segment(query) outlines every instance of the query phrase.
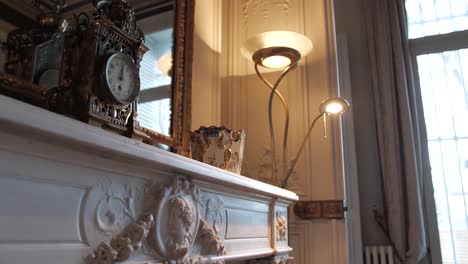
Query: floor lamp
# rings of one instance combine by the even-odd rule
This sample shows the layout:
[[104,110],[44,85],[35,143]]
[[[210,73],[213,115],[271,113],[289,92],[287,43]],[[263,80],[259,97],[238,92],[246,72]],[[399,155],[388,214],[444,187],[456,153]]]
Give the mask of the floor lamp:
[[[271,90],[269,98],[268,109],[269,130],[271,139],[272,157],[272,180],[274,185],[278,185],[285,188],[299,157],[316,122],[322,117],[325,123],[328,115],[335,114],[340,114],[346,111],[349,107],[348,102],[341,98],[332,98],[325,101],[320,105],[319,110],[320,114],[314,119],[296,155],[290,168],[287,167],[287,150],[288,146],[287,142],[289,126],[289,112],[288,105],[284,97],[278,90],[279,85],[285,76],[291,71],[299,66],[299,61],[311,51],[313,46],[311,41],[305,36],[294,32],[284,31],[271,31],[259,34],[247,40],[242,47],[242,52],[245,57],[253,60],[256,73],[259,77]],[[283,138],[282,177],[282,183],[278,184],[276,172],[276,153],[275,136],[273,126],[272,105],[275,94],[280,99],[285,115],[285,122]],[[264,77],[259,70],[259,66],[272,69],[284,69],[278,78],[273,84]]]

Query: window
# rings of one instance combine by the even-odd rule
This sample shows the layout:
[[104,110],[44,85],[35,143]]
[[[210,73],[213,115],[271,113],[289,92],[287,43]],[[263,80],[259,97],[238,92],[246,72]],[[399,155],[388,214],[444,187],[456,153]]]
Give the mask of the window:
[[468,0],[406,0],[406,8],[408,16],[408,34],[410,39],[459,31],[468,29]]
[[419,81],[418,86],[421,90],[426,125],[428,136],[428,143],[433,183],[443,264],[455,263],[459,264],[468,263],[468,0],[406,0],[406,8],[408,20],[408,31],[413,61]]

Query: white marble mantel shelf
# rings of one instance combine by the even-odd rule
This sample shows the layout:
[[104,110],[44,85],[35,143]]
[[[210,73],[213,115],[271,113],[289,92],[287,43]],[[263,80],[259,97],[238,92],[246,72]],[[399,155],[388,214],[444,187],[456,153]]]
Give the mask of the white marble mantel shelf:
[[289,263],[288,255],[292,249],[288,246],[287,225],[288,205],[299,198],[293,192],[225,171],[103,130],[4,96],[0,94],[0,264],[29,263],[114,263],[108,258],[116,258],[115,263],[231,263],[260,258],[259,263]]

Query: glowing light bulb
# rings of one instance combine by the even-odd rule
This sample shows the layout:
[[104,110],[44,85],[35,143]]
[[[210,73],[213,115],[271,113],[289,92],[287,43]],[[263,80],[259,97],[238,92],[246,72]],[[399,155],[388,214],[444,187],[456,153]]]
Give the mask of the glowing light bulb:
[[342,98],[337,97],[335,98],[331,98],[323,102],[319,107],[319,111],[324,114],[331,114],[331,115],[344,113],[345,112],[349,109],[349,104],[346,100]]
[[287,57],[279,55],[272,55],[274,56],[270,56],[263,59],[261,63],[264,66],[268,68],[275,68],[273,69],[283,68],[290,65],[292,60]]
[[285,68],[295,63],[308,54],[312,50],[313,46],[312,41],[304,35],[295,32],[285,31],[271,31],[269,32],[265,32],[252,37],[245,41],[241,48],[242,53],[245,57],[254,61],[254,63],[259,63],[260,66],[273,69],[280,69]]
[[325,112],[327,112],[329,114],[334,114],[341,113],[343,109],[343,105],[340,104],[335,102],[333,102],[329,104],[325,107]]

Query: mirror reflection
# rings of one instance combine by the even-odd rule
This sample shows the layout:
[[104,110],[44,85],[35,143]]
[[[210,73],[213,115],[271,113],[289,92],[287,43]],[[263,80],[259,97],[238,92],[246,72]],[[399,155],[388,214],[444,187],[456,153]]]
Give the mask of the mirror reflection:
[[[155,0],[149,1],[131,0],[127,2],[134,8],[137,22],[145,36],[145,44],[149,49],[144,55],[140,65],[140,90],[137,108],[139,124],[143,127],[166,136],[171,136],[172,78],[173,29],[175,20],[175,11],[176,5],[175,0]],[[36,3],[25,1],[20,3],[0,0],[0,42],[5,42],[9,32],[21,28],[37,28],[37,17],[44,13],[53,12],[57,8],[69,22],[69,27],[74,27],[75,15],[80,14],[79,18],[87,17],[89,19],[94,11],[91,0],[45,0]],[[61,50],[48,42],[38,46],[37,50],[43,46],[42,50],[36,52],[47,59],[52,58],[56,65],[45,65],[55,70],[44,78],[34,82],[45,87],[57,87],[59,80],[59,71],[61,59]],[[3,66],[7,60],[6,50],[2,49],[0,56],[0,72],[3,72]],[[37,64],[38,59],[33,56],[29,65]],[[31,77],[22,76],[26,80],[35,80]],[[7,15],[14,12],[14,17]],[[53,51],[44,50],[48,48]]]
[[[189,143],[191,94],[191,75],[193,34],[194,0],[44,0],[36,1],[22,0],[16,1],[0,0],[0,41],[10,43],[6,49],[0,48],[0,66],[8,63],[19,64],[18,70],[28,69],[26,79],[20,74],[0,71],[0,92],[38,106],[152,145],[164,144],[168,149],[182,155],[190,155]],[[131,83],[127,82],[122,66],[117,76],[110,74],[116,66],[108,61],[115,61],[114,54],[128,55],[131,60],[116,60],[132,69]],[[65,37],[49,44],[51,34]],[[124,101],[116,97],[127,93],[132,96]],[[22,34],[10,33],[17,30]],[[35,78],[34,74],[39,76],[44,78]]]
[[145,35],[145,45],[150,49],[145,54],[140,65],[140,91],[138,105],[138,118],[140,125],[144,127],[165,135],[170,136],[171,124],[172,70],[173,30],[175,15],[175,1],[164,0],[152,4],[151,7],[141,7],[146,9],[145,12],[138,16],[138,23],[142,29]]

